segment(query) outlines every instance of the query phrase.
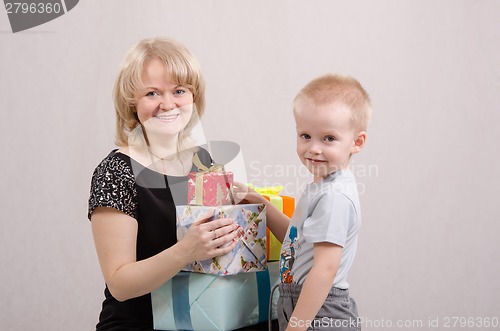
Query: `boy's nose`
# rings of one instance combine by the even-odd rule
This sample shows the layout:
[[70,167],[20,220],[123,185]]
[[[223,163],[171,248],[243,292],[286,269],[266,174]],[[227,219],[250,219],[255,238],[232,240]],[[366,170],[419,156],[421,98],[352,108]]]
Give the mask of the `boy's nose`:
[[320,146],[317,145],[319,144],[312,143],[309,148],[309,152],[312,154],[321,154],[321,150]]

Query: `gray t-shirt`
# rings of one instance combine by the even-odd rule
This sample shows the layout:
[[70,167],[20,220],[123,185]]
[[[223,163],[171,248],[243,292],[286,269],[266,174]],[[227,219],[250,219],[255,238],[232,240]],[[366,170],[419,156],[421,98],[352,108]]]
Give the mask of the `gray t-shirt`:
[[343,252],[341,260],[336,276],[332,285],[338,288],[345,289],[349,288],[346,278],[354,259],[357,247],[358,235],[361,223],[359,196],[355,179],[350,170],[340,170],[328,176],[318,183],[308,184],[297,205],[283,242],[281,254],[280,267],[282,282],[303,284],[313,264],[314,248],[314,243],[325,242],[333,243],[343,247]]

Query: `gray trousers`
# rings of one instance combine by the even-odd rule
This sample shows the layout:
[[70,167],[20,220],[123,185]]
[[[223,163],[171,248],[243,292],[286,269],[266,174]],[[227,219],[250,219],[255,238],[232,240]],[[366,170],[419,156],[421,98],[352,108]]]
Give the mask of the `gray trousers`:
[[361,324],[358,317],[358,313],[356,303],[349,295],[350,291],[332,287],[323,305],[313,321],[299,321],[290,319],[301,291],[302,286],[297,284],[289,284],[279,283],[279,296],[277,310],[280,331],[285,330],[288,324],[292,326],[309,325],[308,331],[330,330],[343,331],[357,331],[361,330]]

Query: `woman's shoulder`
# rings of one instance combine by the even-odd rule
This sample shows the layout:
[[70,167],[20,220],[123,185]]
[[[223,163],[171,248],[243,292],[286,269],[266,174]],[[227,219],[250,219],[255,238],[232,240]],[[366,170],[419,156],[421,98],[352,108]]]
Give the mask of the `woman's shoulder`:
[[92,176],[89,201],[88,217],[90,220],[92,212],[98,207],[111,207],[124,212],[132,217],[137,218],[136,208],[137,204],[136,198],[137,196],[136,183],[130,162],[130,157],[113,149],[96,167]]
[[96,167],[94,171],[94,175],[105,173],[109,174],[113,174],[118,173],[127,175],[132,173],[130,157],[121,150],[117,149],[114,149],[103,159],[101,161]]

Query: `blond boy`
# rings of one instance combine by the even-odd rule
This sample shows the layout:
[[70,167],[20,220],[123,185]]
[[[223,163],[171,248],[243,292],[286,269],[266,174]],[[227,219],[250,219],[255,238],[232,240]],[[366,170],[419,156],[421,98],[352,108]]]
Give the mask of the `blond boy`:
[[370,118],[371,108],[369,96],[358,81],[350,77],[330,74],[314,79],[300,91],[294,101],[294,112],[297,134],[297,153],[301,161],[314,177],[313,183],[308,184],[297,204],[295,212],[291,220],[282,214],[269,203],[252,192],[246,193],[245,200],[266,203],[268,207],[268,225],[277,238],[283,241],[280,264],[281,280],[279,286],[278,317],[280,330],[360,330],[356,302],[350,297],[347,276],[355,256],[361,220],[359,197],[355,178],[349,168],[350,157],[362,150],[366,140],[366,129]]

